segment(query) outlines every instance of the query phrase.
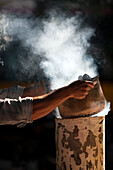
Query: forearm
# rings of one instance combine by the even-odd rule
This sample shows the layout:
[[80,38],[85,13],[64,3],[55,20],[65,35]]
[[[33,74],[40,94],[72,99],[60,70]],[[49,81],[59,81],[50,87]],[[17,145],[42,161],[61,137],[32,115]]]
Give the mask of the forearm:
[[35,120],[40,118],[46,115],[52,111],[59,105],[70,97],[68,88],[67,86],[62,88],[61,88],[57,90],[43,96],[38,97],[34,97],[33,100],[33,109],[32,120]]
[[59,105],[66,100],[71,97],[74,98],[79,99],[83,99],[87,95],[89,90],[94,87],[94,86],[93,82],[83,81],[76,81],[72,83],[67,86],[64,87],[43,96],[37,97],[33,97],[33,113],[31,119],[34,120],[38,119],[46,115],[52,111]]

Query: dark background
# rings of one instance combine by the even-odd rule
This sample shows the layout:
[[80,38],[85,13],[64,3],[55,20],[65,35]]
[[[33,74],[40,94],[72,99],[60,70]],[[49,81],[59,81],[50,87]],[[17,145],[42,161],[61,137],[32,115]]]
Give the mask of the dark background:
[[[42,18],[46,16],[46,12],[51,9],[56,8],[60,9],[70,15],[74,16],[77,12],[81,12],[81,13],[85,19],[85,23],[96,29],[95,30],[95,36],[91,40],[92,47],[90,50],[94,58],[95,62],[98,66],[99,76],[100,74],[100,79],[106,99],[111,102],[111,110],[108,116],[106,116],[106,169],[111,170],[113,169],[113,132],[113,114],[112,116],[113,108],[112,104],[113,100],[113,38],[113,0],[73,0],[71,1],[67,0],[63,1],[59,0],[55,1],[49,0],[19,0],[21,1],[13,0],[0,0],[0,8],[1,12],[5,12],[12,13],[15,15],[29,15]],[[55,123],[54,116],[50,115],[43,118],[25,126],[24,128],[18,128],[15,126],[0,126],[0,170],[39,170],[46,170],[55,169]],[[7,77],[7,71],[11,71],[6,69],[7,64],[6,66],[0,68],[0,72],[1,88],[10,86],[12,84],[17,81],[16,77]],[[40,81],[40,85],[47,86],[48,80],[44,78]],[[29,84],[33,81],[35,77],[34,76],[31,80],[26,80],[25,84]],[[42,88],[43,93],[47,91]],[[34,83],[39,83],[38,80]],[[98,53],[98,59],[96,54]],[[2,55],[1,51],[0,55]],[[5,42],[0,42],[1,43]]]

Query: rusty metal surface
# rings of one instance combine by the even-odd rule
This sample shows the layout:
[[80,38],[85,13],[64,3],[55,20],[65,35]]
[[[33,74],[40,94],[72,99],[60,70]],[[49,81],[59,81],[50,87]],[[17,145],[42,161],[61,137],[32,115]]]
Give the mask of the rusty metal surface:
[[88,117],[86,118],[66,119],[56,119],[56,156],[57,170],[104,170],[105,168],[105,117],[98,117],[90,118],[92,117]]

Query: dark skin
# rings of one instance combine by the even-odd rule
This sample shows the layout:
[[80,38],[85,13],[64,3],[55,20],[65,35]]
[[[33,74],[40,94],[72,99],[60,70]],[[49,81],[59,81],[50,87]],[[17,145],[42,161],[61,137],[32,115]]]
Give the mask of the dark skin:
[[[94,83],[91,81],[83,81],[77,80],[79,81],[75,81],[70,84],[66,86],[56,90],[48,94],[40,96],[34,97],[33,98],[33,111],[32,115],[31,120],[34,120],[33,121],[42,117],[48,114],[55,109],[55,108],[66,100],[70,98],[81,99],[85,98],[88,93],[90,89],[94,87]],[[27,89],[25,89],[25,90],[22,97],[30,96],[28,95],[27,94]]]

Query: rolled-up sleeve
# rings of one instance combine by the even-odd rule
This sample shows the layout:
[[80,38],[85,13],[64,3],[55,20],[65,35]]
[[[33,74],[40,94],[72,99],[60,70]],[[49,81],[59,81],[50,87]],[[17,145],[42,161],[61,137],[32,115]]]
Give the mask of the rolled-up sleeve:
[[0,89],[0,99],[10,98],[11,99],[19,99],[19,97],[21,97],[23,93],[24,89],[24,87],[16,85],[15,86],[8,88]]
[[17,124],[18,127],[22,127],[26,125],[28,123],[32,123],[31,118],[32,113],[33,109],[33,99],[32,97],[28,97],[24,98],[19,97],[18,99],[11,99],[7,98],[3,99],[0,99],[0,125],[12,125]]

